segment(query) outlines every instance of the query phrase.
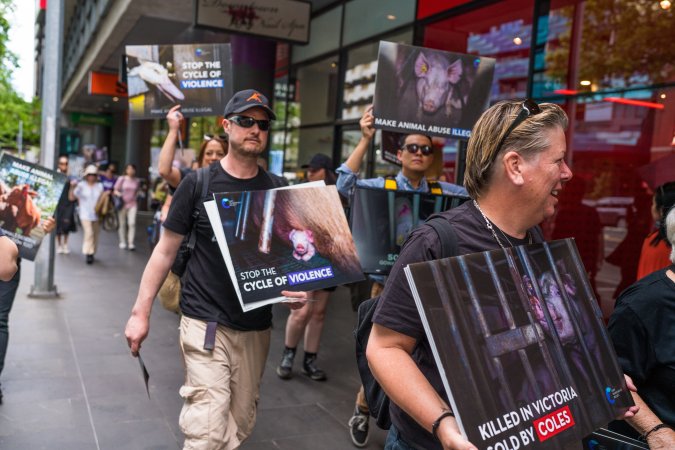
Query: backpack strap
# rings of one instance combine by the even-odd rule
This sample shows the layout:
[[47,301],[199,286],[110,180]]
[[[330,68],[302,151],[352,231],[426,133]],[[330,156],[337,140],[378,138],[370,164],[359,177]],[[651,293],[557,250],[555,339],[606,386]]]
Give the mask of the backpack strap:
[[273,188],[277,188],[285,186],[284,179],[284,178],[272,175],[270,172],[265,170],[261,167],[259,167],[259,170],[262,170],[270,181],[273,187]]
[[433,215],[425,222],[434,229],[440,239],[441,247],[441,258],[445,258],[458,255],[458,246],[456,233],[446,218],[440,215]]
[[429,193],[436,195],[442,195],[443,193],[441,186],[439,182],[435,180],[427,180],[427,182],[429,189]]
[[208,189],[210,174],[209,167],[202,167],[197,170],[197,179],[195,185],[195,189],[193,193],[193,207],[192,218],[193,222],[188,241],[187,246],[192,252],[196,244],[196,229],[197,223],[200,213],[200,202],[204,193],[208,193]]

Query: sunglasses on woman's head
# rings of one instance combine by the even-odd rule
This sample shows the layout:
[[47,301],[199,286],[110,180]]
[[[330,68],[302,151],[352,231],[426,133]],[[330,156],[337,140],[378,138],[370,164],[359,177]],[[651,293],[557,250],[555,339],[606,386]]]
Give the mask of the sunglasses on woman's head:
[[541,109],[537,103],[530,99],[526,99],[521,105],[521,109],[519,113],[507,130],[499,142],[498,146],[493,154],[492,163],[501,149],[505,141],[512,131],[516,128],[529,117],[541,113]]
[[226,119],[232,122],[243,128],[251,128],[256,123],[261,131],[268,131],[270,127],[270,120],[257,120],[253,118],[246,116],[240,116],[236,115],[238,116],[233,116]]
[[403,149],[404,149],[413,154],[416,154],[420,150],[423,156],[428,156],[432,154],[433,150],[432,146],[426,145],[420,145],[416,144],[412,143],[414,144],[407,144],[403,145]]
[[228,136],[226,135],[222,135],[204,134],[203,138],[205,141],[209,141],[213,139],[219,140],[222,141],[226,141],[228,140]]

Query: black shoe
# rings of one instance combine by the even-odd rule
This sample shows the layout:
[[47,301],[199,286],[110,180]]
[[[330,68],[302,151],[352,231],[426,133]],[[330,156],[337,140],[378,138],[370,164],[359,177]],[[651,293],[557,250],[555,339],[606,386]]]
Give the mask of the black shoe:
[[93,264],[94,260],[94,255],[86,255],[86,263],[89,264]]
[[295,355],[295,349],[286,348],[282,355],[281,361],[279,365],[276,369],[277,375],[282,379],[290,379],[292,376],[292,368]]
[[305,356],[305,360],[304,358],[302,373],[308,376],[313,380],[318,381],[325,381],[327,377],[323,370],[316,367],[315,363],[316,359],[316,354],[311,356]]
[[353,415],[348,423],[350,430],[351,439],[356,447],[364,447],[367,445],[369,434],[369,415],[359,411],[358,407],[356,407]]

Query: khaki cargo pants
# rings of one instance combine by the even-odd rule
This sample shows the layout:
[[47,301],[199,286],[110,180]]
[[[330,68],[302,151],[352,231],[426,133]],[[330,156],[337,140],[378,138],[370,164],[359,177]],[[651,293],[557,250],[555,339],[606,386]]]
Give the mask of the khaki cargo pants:
[[252,432],[256,419],[256,408],[259,395],[259,387],[269,349],[271,330],[257,331],[239,331],[218,325],[216,334],[214,350],[204,350],[206,322],[182,316],[180,326],[180,343],[186,371],[185,382],[180,389],[180,394],[184,401],[178,424],[185,436],[184,449],[197,450],[236,449]]

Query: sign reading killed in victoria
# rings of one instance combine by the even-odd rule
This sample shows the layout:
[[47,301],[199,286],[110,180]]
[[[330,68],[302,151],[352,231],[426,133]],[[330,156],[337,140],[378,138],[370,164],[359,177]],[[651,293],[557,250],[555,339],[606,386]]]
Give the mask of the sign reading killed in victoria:
[[409,134],[416,133],[462,139],[468,139],[474,124],[488,105],[495,63],[495,59],[380,41],[374,101],[375,128]]
[[129,102],[129,116],[130,120],[164,118],[170,108],[177,104],[181,104],[181,111],[184,116],[213,116],[222,114],[225,105],[232,95],[232,68],[230,44],[190,44],[188,45],[150,45],[126,46],[127,70],[127,83]]
[[602,315],[573,239],[566,239],[407,265],[405,271],[451,406],[464,436],[479,449],[530,449],[567,448],[566,444],[579,443],[583,438],[626,412],[633,402],[602,319]]
[[3,152],[0,156],[0,226],[5,234],[17,244],[20,257],[29,260],[34,260],[45,233],[41,226],[42,221],[54,215],[61,195],[67,182],[66,175],[45,168],[14,157]]
[[297,185],[293,187],[269,190],[215,194],[215,201],[205,202],[205,207],[220,249],[243,310],[248,311],[265,305],[282,301],[281,290],[311,291],[362,280],[363,276],[354,243],[335,186]]

